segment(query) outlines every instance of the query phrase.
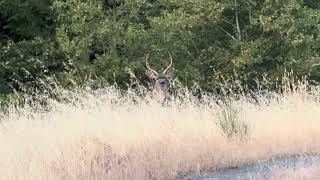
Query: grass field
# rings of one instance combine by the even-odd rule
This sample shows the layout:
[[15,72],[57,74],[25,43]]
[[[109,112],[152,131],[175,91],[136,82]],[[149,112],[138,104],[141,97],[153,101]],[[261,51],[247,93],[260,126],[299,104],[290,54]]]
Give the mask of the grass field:
[[[129,92],[123,95],[113,88],[73,95],[73,103],[63,103],[51,102],[49,112],[35,111],[33,107],[11,108],[8,114],[2,117],[0,129],[0,178],[8,180],[44,180],[62,179],[75,180],[100,179],[128,179],[132,180],[153,179],[174,179],[179,175],[190,172],[195,173],[227,167],[236,167],[253,160],[269,158],[275,155],[284,154],[320,153],[320,90],[315,87],[307,91],[305,86],[301,85],[294,90],[281,93],[271,93],[257,94],[256,102],[244,95],[236,98],[226,97],[224,101],[219,101],[209,95],[198,101],[190,95],[184,95],[183,100],[177,99],[164,106],[157,104],[145,104],[137,100],[133,101]],[[302,180],[320,176],[318,167],[274,172],[274,179],[290,179],[300,176]]]

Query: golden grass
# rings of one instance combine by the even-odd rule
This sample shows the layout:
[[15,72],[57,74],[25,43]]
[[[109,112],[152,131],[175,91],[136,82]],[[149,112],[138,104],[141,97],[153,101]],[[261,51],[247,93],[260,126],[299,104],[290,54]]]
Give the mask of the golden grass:
[[318,99],[318,90],[314,90],[310,93],[299,91],[280,94],[274,94],[273,98],[259,97],[260,104],[253,103],[244,96],[236,100],[229,100],[228,104],[237,110],[237,119],[249,125],[249,134],[244,138],[231,137],[227,138],[217,123],[221,118],[221,114],[225,109],[211,98],[204,99],[205,103],[198,103],[190,96],[188,100],[182,102],[171,102],[169,106],[162,106],[158,104],[135,104],[127,95],[123,96],[111,88],[102,93],[89,93],[79,96],[77,101],[74,105],[62,103],[52,103],[52,110],[46,113],[34,112],[27,108],[17,110],[12,109],[10,114],[3,119],[0,131],[0,179],[35,180],[72,179],[76,180],[99,179],[128,179],[133,180],[156,179],[175,179],[179,173],[191,172],[198,172],[217,168],[238,166],[249,161],[268,158],[278,154],[320,153],[320,103]]

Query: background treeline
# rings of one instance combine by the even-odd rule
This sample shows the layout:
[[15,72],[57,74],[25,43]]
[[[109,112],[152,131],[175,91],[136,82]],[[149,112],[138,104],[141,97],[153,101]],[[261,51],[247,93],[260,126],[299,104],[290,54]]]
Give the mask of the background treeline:
[[315,0],[0,0],[0,94],[7,94],[18,92],[25,92],[30,89],[43,91],[53,88],[58,81],[61,86],[72,88],[82,84],[88,79],[104,79],[111,83],[115,82],[122,88],[126,88],[131,79],[135,77],[145,84],[148,80],[144,73],[145,67],[145,58],[148,53],[151,66],[159,70],[168,64],[170,51],[174,60],[175,74],[184,85],[191,86],[196,82],[203,90],[214,91],[218,84],[227,82],[231,85],[241,84],[253,89],[257,88],[255,81],[265,79],[274,84],[278,83],[285,72],[291,70],[299,77],[305,76],[312,82],[320,82],[320,0]]

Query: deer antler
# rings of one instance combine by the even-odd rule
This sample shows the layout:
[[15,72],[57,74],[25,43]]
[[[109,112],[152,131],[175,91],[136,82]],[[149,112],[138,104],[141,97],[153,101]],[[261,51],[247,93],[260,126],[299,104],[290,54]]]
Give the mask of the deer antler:
[[163,71],[163,74],[167,74],[166,73],[170,68],[172,65],[173,60],[172,59],[171,53],[169,52],[170,59],[170,63],[168,67]]
[[148,60],[147,62],[149,55],[150,54],[147,54],[146,61],[146,67],[152,72],[156,74],[158,74],[158,72],[152,69],[149,65]]

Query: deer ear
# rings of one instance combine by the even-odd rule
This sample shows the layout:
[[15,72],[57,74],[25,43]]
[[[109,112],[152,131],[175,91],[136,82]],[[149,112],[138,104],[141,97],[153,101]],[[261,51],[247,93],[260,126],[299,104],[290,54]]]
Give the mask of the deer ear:
[[166,78],[172,79],[174,75],[175,70],[176,69],[172,68],[168,70],[165,75],[168,77]]
[[152,79],[156,79],[157,78],[157,74],[154,74],[156,73],[150,70],[146,70],[145,74],[150,78]]

